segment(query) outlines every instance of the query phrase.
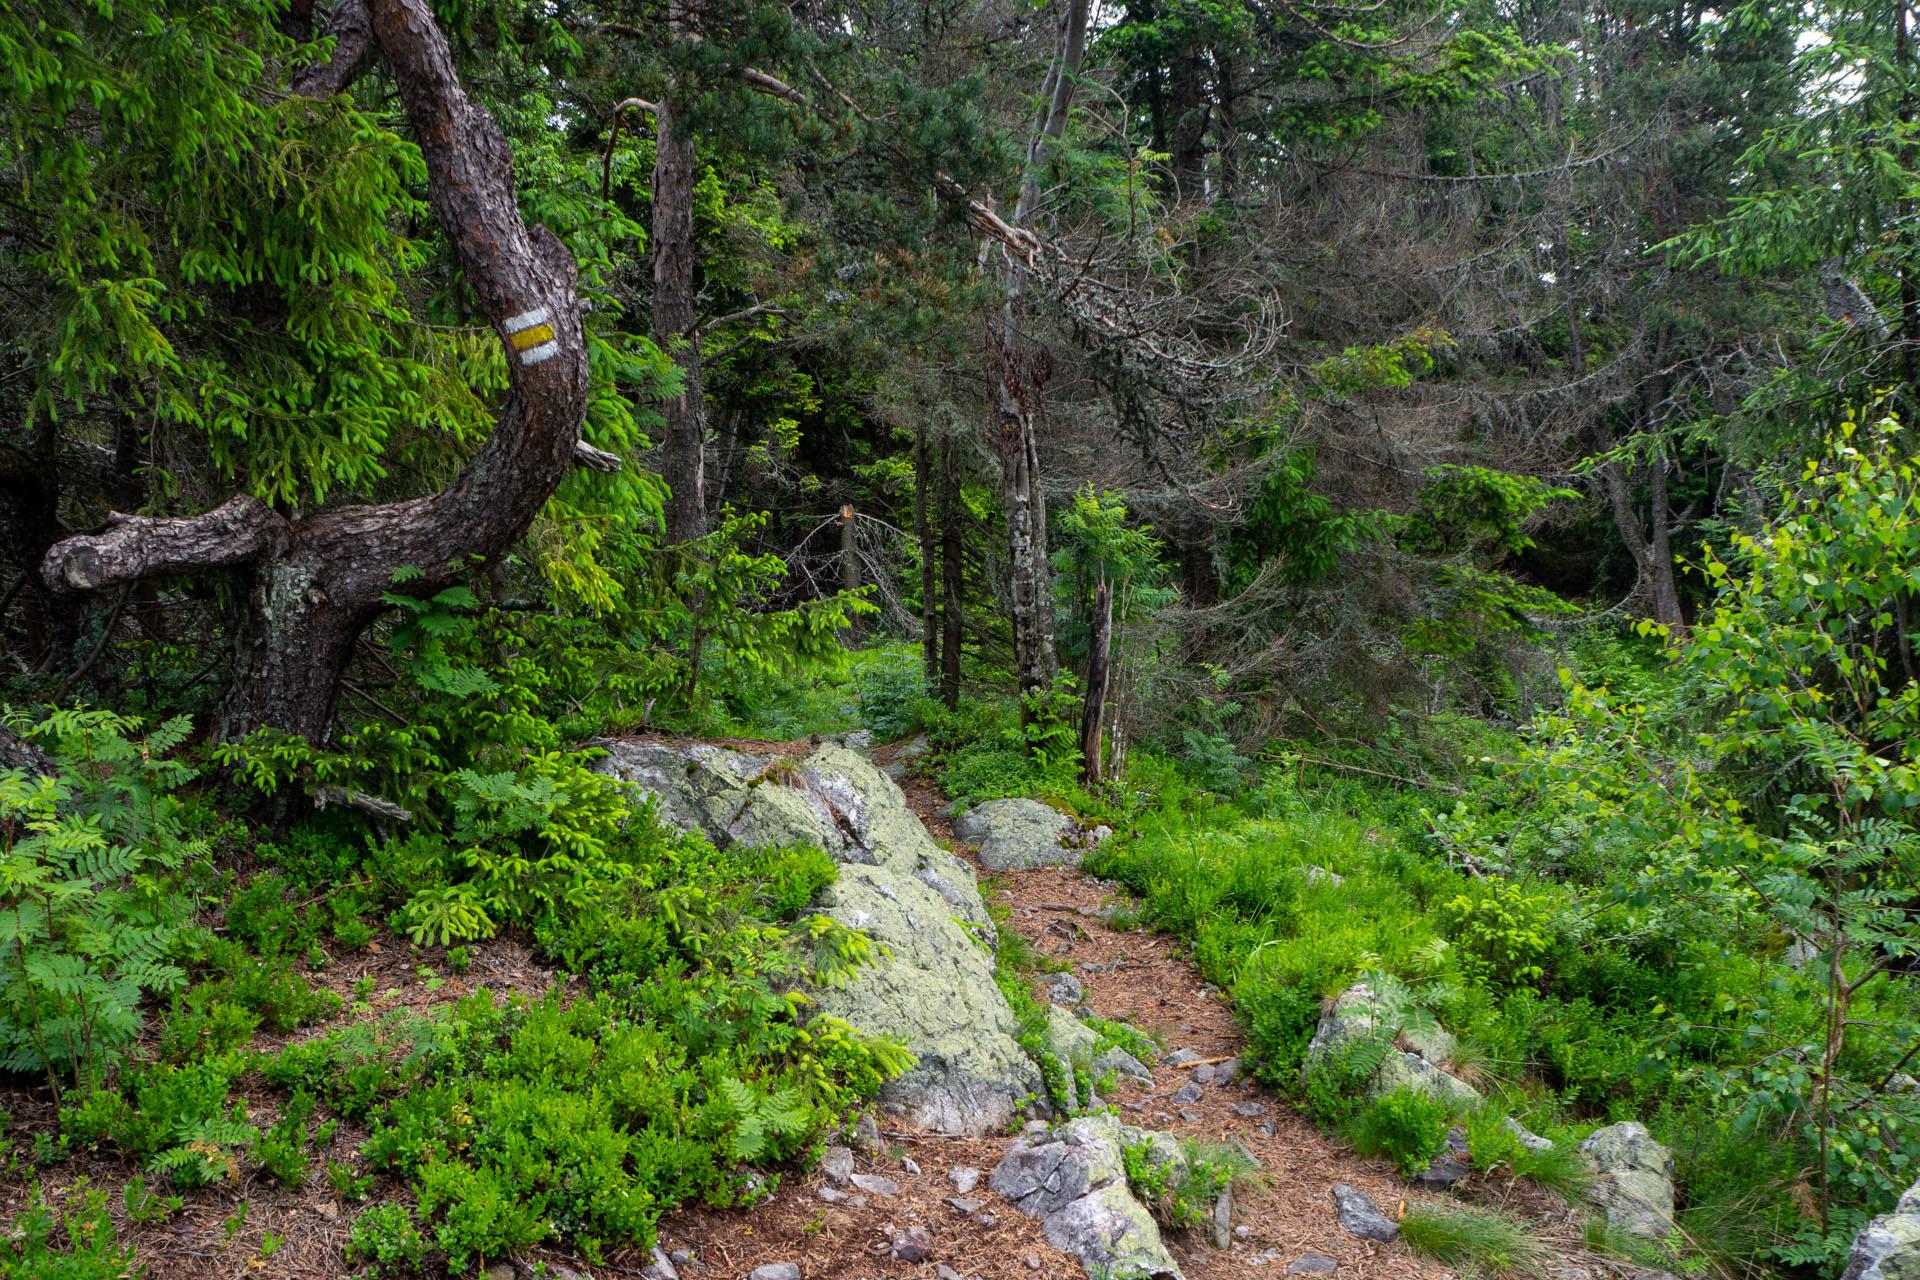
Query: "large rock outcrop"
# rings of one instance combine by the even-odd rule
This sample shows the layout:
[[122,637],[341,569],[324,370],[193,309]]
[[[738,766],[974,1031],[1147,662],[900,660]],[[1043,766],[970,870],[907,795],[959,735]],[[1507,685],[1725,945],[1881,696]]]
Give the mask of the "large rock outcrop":
[[865,932],[891,954],[859,969],[846,988],[813,990],[814,1006],[870,1034],[898,1036],[918,1058],[917,1067],[882,1090],[881,1103],[922,1128],[973,1135],[1003,1128],[1029,1096],[1045,1093],[1040,1072],[1015,1041],[1017,1022],[992,978],[994,933],[970,866],[937,846],[908,806],[897,785],[858,753],[830,743],[797,760],[745,754],[703,743],[605,741],[595,744],[607,753],[595,767],[657,797],[662,818],[724,846],[818,845],[843,865],[840,877],[817,896],[811,909]]
[[1855,1236],[1842,1280],[1920,1280],[1920,1182],[1916,1182],[1901,1197],[1892,1211],[1874,1218]]
[[1636,1121],[1625,1121],[1594,1131],[1577,1148],[1595,1176],[1586,1196],[1605,1211],[1609,1227],[1644,1237],[1663,1238],[1673,1230],[1675,1160],[1671,1150],[1654,1140],[1645,1126]]
[[1149,1209],[1134,1196],[1127,1182],[1123,1152],[1128,1147],[1143,1148],[1149,1166],[1169,1162],[1184,1166],[1186,1155],[1171,1136],[1121,1125],[1111,1114],[1078,1118],[1050,1132],[1040,1127],[1017,1138],[990,1177],[990,1186],[1028,1216],[1040,1218],[1050,1244],[1079,1256],[1092,1274],[1181,1280],[1181,1271],[1167,1251]]

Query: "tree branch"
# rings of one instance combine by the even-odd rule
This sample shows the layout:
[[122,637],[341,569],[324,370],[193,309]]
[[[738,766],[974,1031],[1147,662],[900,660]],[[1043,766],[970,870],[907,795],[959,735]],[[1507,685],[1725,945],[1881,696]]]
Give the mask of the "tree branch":
[[373,31],[365,0],[342,0],[329,16],[320,38],[331,38],[334,42],[328,61],[303,68],[294,78],[291,87],[295,94],[310,97],[329,97],[344,91],[361,72],[373,43]]
[[610,474],[619,473],[623,468],[623,459],[617,454],[596,447],[580,439],[574,445],[572,461],[575,466]]
[[289,523],[259,498],[243,495],[200,515],[181,518],[133,517],[113,513],[106,532],[66,539],[49,550],[42,564],[42,578],[55,593],[70,597],[155,576],[228,567],[255,559],[287,538]]

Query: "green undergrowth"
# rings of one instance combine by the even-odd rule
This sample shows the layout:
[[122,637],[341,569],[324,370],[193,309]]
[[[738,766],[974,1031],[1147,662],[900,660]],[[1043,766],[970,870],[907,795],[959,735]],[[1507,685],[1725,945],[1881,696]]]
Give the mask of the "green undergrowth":
[[[1139,922],[1186,939],[1204,976],[1228,989],[1255,1051],[1255,1071],[1363,1150],[1389,1156],[1411,1175],[1438,1151],[1450,1123],[1467,1127],[1476,1170],[1526,1177],[1562,1193],[1577,1194],[1588,1176],[1573,1147],[1584,1131],[1617,1120],[1639,1118],[1678,1153],[1680,1197],[1674,1246],[1685,1253],[1694,1241],[1726,1261],[1763,1259],[1805,1229],[1804,1193],[1793,1190],[1806,1156],[1780,1130],[1744,1119],[1745,1096],[1716,1083],[1766,1057],[1770,1040],[1729,1026],[1763,999],[1771,1038],[1813,1036],[1822,1013],[1818,983],[1779,964],[1780,937],[1755,915],[1614,893],[1522,872],[1500,877],[1466,875],[1428,825],[1409,823],[1406,799],[1337,781],[1320,789],[1277,769],[1234,807],[1165,805],[1086,860],[1089,873],[1117,880],[1140,898]],[[1354,1061],[1302,1076],[1301,1062],[1327,1001],[1361,978],[1459,1037],[1452,1064],[1489,1100],[1484,1111],[1459,1113],[1414,1094],[1365,1103],[1361,1091],[1387,1044],[1353,1046]],[[1899,1164],[1920,1154],[1901,1128],[1877,1138],[1872,1158]],[[1892,1020],[1912,1017],[1905,990],[1885,987],[1862,998]],[[1499,1124],[1508,1114],[1557,1142],[1551,1151],[1529,1151]],[[1883,1051],[1859,1057],[1856,1077],[1873,1079],[1900,1055]],[[1531,836],[1543,849],[1576,843],[1575,834],[1551,829]],[[1437,1242],[1457,1226],[1471,1238],[1478,1227],[1449,1221],[1434,1228]],[[1868,1198],[1849,1211],[1854,1221],[1885,1205]],[[1654,1246],[1666,1266],[1678,1265],[1672,1249]]]
[[[6,917],[30,963],[0,970],[12,996],[0,1009],[24,1068],[45,1072],[62,1093],[61,1129],[36,1147],[35,1163],[54,1164],[84,1149],[123,1162],[143,1214],[163,1217],[199,1195],[225,1196],[251,1182],[297,1188],[323,1181],[358,1211],[349,1256],[375,1273],[472,1266],[547,1243],[597,1259],[613,1245],[650,1244],[658,1217],[678,1203],[749,1204],[777,1187],[783,1163],[811,1157],[824,1135],[912,1061],[903,1048],[811,1011],[806,985],[840,983],[875,956],[871,941],[803,908],[838,870],[818,848],[726,849],[670,829],[572,756],[538,767],[565,787],[445,814],[423,829],[383,839],[336,813],[306,820],[246,851],[241,826],[221,823],[171,794],[191,771],[159,768],[178,731],[142,738],[137,723],[92,713],[28,730],[56,752],[60,772],[42,784],[0,774],[10,877]],[[95,1213],[86,1199],[32,1209],[3,1254],[16,1274],[93,1276]],[[459,998],[434,998],[473,958],[467,938],[512,929],[560,972],[542,998],[477,989]],[[374,944],[412,958],[404,985],[429,997],[425,1011],[394,1007],[402,991],[357,983],[349,1001],[315,981],[330,965]],[[150,930],[132,972],[125,952],[85,943],[120,919]],[[143,993],[156,1002],[153,1037],[138,1043]],[[68,1272],[16,1269],[55,1254]],[[365,1128],[364,1142],[343,1140],[344,1124]],[[182,841],[192,825],[218,838]]]

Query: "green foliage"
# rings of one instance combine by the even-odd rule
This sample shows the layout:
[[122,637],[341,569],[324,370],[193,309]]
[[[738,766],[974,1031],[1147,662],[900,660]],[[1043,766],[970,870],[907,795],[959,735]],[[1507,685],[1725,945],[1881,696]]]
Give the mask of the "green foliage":
[[1422,1090],[1404,1086],[1379,1097],[1352,1123],[1351,1141],[1362,1154],[1388,1156],[1404,1177],[1411,1178],[1423,1171],[1446,1146],[1446,1134],[1453,1120],[1449,1106]]
[[1438,466],[1425,469],[1415,509],[1405,519],[1400,530],[1401,540],[1412,548],[1428,554],[1452,554],[1469,551],[1498,555],[1519,553],[1535,545],[1526,531],[1527,522],[1549,503],[1576,500],[1580,495],[1572,490],[1553,487],[1538,479],[1476,467]]
[[1556,944],[1555,896],[1511,880],[1481,879],[1440,905],[1439,917],[1446,932],[1462,953],[1462,962],[1472,976],[1488,983],[1523,984],[1540,980],[1546,972],[1540,962]]
[[119,1242],[108,1211],[105,1193],[88,1189],[83,1179],[68,1196],[60,1211],[47,1201],[38,1185],[29,1186],[27,1202],[4,1239],[0,1239],[0,1275],[9,1280],[122,1280],[133,1272],[135,1257],[133,1246]]
[[193,776],[189,767],[164,757],[188,735],[188,721],[178,718],[139,738],[139,722],[107,711],[58,711],[35,725],[10,716],[13,726],[49,743],[59,768],[54,775],[36,778],[17,771],[0,772],[0,1010],[0,1061],[11,1071],[44,1071],[57,1092],[60,1072],[82,1088],[114,1066],[140,1029],[137,1007],[144,993],[177,990],[186,976],[168,957],[189,928],[190,899],[173,887],[173,877],[188,860],[205,854],[205,844],[185,838],[180,804],[167,793]]
[[1342,556],[1376,534],[1376,521],[1366,512],[1336,512],[1329,498],[1311,489],[1317,469],[1312,453],[1301,448],[1271,454],[1247,511],[1245,523],[1231,533],[1228,544],[1229,586],[1235,592],[1246,590],[1269,566],[1287,584],[1302,585],[1319,581],[1331,574]]
[[420,1269],[425,1260],[426,1242],[416,1224],[412,1210],[403,1205],[389,1203],[371,1206],[355,1217],[346,1249],[347,1258],[353,1264],[371,1266],[376,1274],[402,1274]]
[[87,1099],[62,1111],[66,1131],[88,1142],[110,1141],[124,1154],[144,1161],[152,1170],[168,1172],[177,1186],[192,1188],[239,1178],[240,1165],[235,1151],[252,1146],[259,1132],[247,1122],[244,1105],[228,1102],[232,1080],[246,1067],[244,1054],[234,1053],[219,1059],[179,1066],[161,1064],[125,1071],[116,1089],[96,1089]]
[[1251,1159],[1235,1144],[1190,1140],[1182,1143],[1179,1160],[1154,1142],[1122,1146],[1122,1160],[1129,1186],[1160,1222],[1175,1229],[1189,1229],[1209,1221],[1216,1201],[1229,1187],[1246,1179],[1256,1167]]

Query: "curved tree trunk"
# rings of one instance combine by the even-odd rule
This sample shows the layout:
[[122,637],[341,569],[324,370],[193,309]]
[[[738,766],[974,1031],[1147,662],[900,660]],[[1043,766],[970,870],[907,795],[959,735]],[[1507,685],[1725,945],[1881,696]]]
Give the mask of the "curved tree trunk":
[[360,633],[379,612],[398,568],[419,570],[408,591],[432,593],[518,543],[574,460],[588,395],[588,368],[571,255],[554,235],[522,221],[516,201],[510,148],[493,117],[466,97],[426,0],[348,0],[331,18],[328,32],[338,34],[333,63],[301,76],[300,89],[327,94],[345,87],[369,38],[389,65],[426,162],[431,202],[479,304],[507,347],[511,389],[492,434],[453,486],[425,497],[391,504],[343,507],[289,520],[255,497],[238,497],[200,516],[172,519],[115,516],[105,533],[68,539],[47,552],[42,576],[57,593],[82,594],[152,577],[234,569],[242,575],[246,599],[235,635],[234,678],[215,733],[230,741],[265,725],[323,743],[329,736],[341,677]]

